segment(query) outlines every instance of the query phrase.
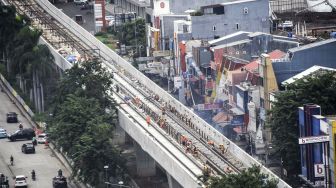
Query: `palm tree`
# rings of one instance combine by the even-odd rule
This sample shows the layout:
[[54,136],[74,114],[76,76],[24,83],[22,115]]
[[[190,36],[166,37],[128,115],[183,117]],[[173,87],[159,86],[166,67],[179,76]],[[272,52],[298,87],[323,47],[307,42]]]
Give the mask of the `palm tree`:
[[33,59],[29,63],[27,68],[27,72],[31,75],[32,79],[33,93],[32,91],[34,98],[35,108],[39,113],[44,111],[44,93],[43,86],[48,75],[50,75],[51,69],[51,64],[54,60],[54,58],[49,49],[46,45],[38,45],[33,48],[32,55],[33,53]]
[[13,50],[14,45],[13,44],[13,40],[16,35],[19,31],[25,24],[29,23],[28,19],[24,16],[16,15],[16,11],[14,6],[0,6],[0,45],[0,54],[4,62],[6,62],[7,68],[7,72],[10,72],[11,62],[8,57],[12,57],[8,54]]
[[38,40],[41,35],[42,32],[39,30],[30,28],[27,26],[25,26],[18,32],[14,39],[12,43],[13,47],[13,50],[9,53],[12,61],[10,69],[13,74],[14,75],[18,75],[19,79],[20,87],[23,92],[26,92],[26,79],[30,79],[30,73],[27,72],[27,68],[29,64],[29,62],[33,61],[36,55],[33,53],[33,49],[37,44]]

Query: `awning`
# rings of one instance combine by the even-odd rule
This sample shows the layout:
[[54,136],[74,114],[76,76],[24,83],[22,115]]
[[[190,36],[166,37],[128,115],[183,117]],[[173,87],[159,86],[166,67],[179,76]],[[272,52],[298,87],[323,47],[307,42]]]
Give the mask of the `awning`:
[[244,115],[245,114],[241,109],[237,108],[231,108],[230,111],[236,115]]

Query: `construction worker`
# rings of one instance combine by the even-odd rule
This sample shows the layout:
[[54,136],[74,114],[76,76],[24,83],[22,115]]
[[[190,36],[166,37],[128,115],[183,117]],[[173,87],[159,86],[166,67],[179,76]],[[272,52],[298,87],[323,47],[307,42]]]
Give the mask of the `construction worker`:
[[23,128],[23,126],[21,122],[20,122],[19,126],[19,130],[22,130]]
[[146,121],[149,127],[150,123],[150,116],[148,115],[147,114]]
[[211,139],[210,141],[209,139],[208,144],[214,147],[214,143]]

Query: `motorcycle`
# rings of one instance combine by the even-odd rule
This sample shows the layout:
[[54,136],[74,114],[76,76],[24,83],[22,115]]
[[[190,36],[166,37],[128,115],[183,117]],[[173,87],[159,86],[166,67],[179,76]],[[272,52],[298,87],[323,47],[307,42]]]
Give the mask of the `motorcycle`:
[[35,181],[36,179],[36,175],[34,170],[33,169],[31,173],[32,177],[32,180]]

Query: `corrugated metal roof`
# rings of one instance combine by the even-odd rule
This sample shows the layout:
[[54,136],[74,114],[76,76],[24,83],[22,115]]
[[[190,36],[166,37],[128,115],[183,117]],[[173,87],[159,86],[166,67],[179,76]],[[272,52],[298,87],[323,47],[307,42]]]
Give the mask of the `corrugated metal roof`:
[[230,38],[236,36],[243,34],[248,34],[252,32],[239,31],[234,33],[218,38],[219,39],[216,39],[212,40],[208,42],[210,45],[214,44],[216,43]]
[[316,66],[313,66],[306,70],[290,78],[282,82],[281,84],[285,86],[286,85],[293,83],[297,80],[309,75],[319,70],[327,70],[336,71],[336,69],[327,67],[320,66],[314,65]]
[[221,5],[225,5],[236,4],[248,2],[252,2],[257,0],[237,0],[239,1],[234,1],[221,3]]
[[211,48],[212,51],[214,51],[214,50],[223,48],[237,45],[251,42],[251,40],[249,39],[245,39],[243,40],[242,40],[226,44],[216,46]]
[[320,46],[327,44],[336,42],[336,39],[328,39],[323,41],[317,42],[316,42],[309,44],[293,48],[288,50],[289,51],[291,52],[295,52],[304,50]]

